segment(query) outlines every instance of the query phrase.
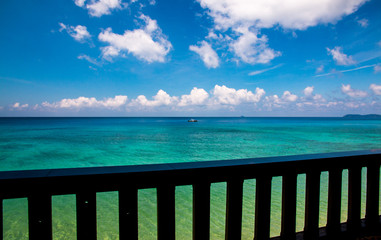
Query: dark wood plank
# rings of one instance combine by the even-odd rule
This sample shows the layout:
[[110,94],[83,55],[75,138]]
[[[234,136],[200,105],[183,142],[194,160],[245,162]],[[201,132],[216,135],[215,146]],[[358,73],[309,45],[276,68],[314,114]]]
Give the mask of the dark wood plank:
[[296,223],[296,212],[297,190],[297,173],[292,173],[283,176],[282,181],[282,212],[281,235],[281,239],[288,240],[295,239]]
[[347,219],[348,227],[349,231],[351,231],[354,235],[358,232],[361,225],[361,184],[362,186],[361,180],[362,182],[361,174],[362,168],[359,166],[354,166],[348,169],[348,221]]
[[0,198],[0,240],[3,240],[3,234],[4,236],[3,229],[3,200],[4,199]]
[[367,227],[372,228],[376,228],[379,224],[379,190],[380,184],[379,186],[380,174],[380,165],[379,163],[375,161],[371,161],[368,166],[367,169],[367,184],[366,207],[366,223]]
[[158,240],[175,240],[175,185],[167,185],[165,186],[159,186],[157,189],[157,212]]
[[339,233],[341,225],[341,204],[342,182],[342,169],[335,168],[329,171],[329,175],[328,198],[328,203],[327,226],[327,231],[328,235],[332,238]]
[[128,187],[119,191],[119,240],[138,240],[138,189],[135,187]]
[[97,240],[97,227],[96,218],[97,220],[96,211],[96,192],[83,192],[76,195],[76,202],[77,224],[77,240]]
[[29,235],[29,240],[40,240],[42,239],[47,240],[52,239],[52,210],[51,195],[45,194],[38,194],[28,197],[28,201]]
[[314,171],[307,172],[306,177],[306,189],[305,220],[304,235],[305,239],[315,239],[318,237],[319,217],[319,206],[320,198],[319,200],[320,192],[320,171],[316,170]]
[[210,183],[205,182],[203,183],[197,183],[193,185],[193,229],[192,240],[210,240]]
[[254,240],[260,240],[269,239],[270,235],[270,221],[271,199],[271,186],[272,176],[261,176],[256,179],[256,191],[255,214],[255,225]]
[[231,180],[227,182],[227,190],[226,213],[225,240],[237,240],[241,239],[242,225],[242,213],[243,191],[243,180],[239,179],[234,179],[236,180]]

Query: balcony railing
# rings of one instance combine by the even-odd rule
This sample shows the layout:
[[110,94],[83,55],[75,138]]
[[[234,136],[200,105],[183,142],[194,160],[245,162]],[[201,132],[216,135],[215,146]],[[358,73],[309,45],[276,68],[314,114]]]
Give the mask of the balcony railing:
[[[1,214],[0,219],[1,233],[3,229],[2,199],[28,198],[29,239],[52,239],[52,195],[76,194],[77,239],[97,239],[96,192],[117,191],[119,198],[119,239],[138,239],[138,189],[157,188],[157,239],[162,240],[175,239],[175,186],[193,185],[193,232],[192,236],[194,240],[210,239],[210,183],[227,182],[225,239],[232,240],[241,239],[242,223],[243,181],[247,179],[256,179],[254,240],[270,239],[271,182],[273,177],[282,176],[281,232],[279,238],[284,239],[355,239],[365,236],[381,234],[379,207],[381,149],[365,151],[289,156],[234,160],[130,166],[37,170],[0,172],[0,186]],[[296,234],[296,212],[297,178],[298,174],[306,174],[305,218],[304,231]],[[320,176],[323,171],[329,171],[327,224],[325,228],[319,228],[319,210]],[[365,219],[361,219],[362,167],[367,167],[366,202],[366,212]],[[342,174],[344,169],[348,169],[348,206],[341,206]],[[342,207],[348,207],[346,224],[339,221]]]

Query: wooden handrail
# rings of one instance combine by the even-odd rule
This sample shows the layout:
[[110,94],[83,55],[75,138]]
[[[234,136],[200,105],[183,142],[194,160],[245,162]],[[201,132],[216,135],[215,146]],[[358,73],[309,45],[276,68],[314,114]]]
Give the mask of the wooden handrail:
[[[19,198],[28,197],[29,214],[29,239],[52,239],[52,220],[51,199],[53,195],[76,194],[77,202],[77,239],[96,239],[96,192],[119,191],[119,199],[120,239],[138,239],[137,194],[138,189],[157,188],[158,228],[158,240],[175,239],[175,186],[193,185],[193,240],[209,239],[210,217],[210,183],[227,182],[226,239],[241,239],[241,232],[243,181],[247,179],[256,179],[256,199],[255,240],[270,239],[271,179],[276,176],[283,177],[281,239],[295,239],[296,203],[296,179],[298,174],[306,174],[306,201],[304,239],[316,239],[321,237],[318,226],[319,218],[319,197],[320,175],[322,171],[329,171],[329,188],[326,238],[334,239],[341,236],[357,236],[378,233],[380,228],[379,215],[379,190],[381,150],[361,151],[288,156],[216,161],[107,167],[13,171],[0,172],[0,199]],[[349,169],[348,204],[348,215],[347,230],[343,231],[340,220],[341,199],[342,169]],[[361,224],[360,214],[361,174],[361,167],[367,167],[367,192],[365,229]],[[3,217],[1,212],[0,218],[1,230]]]

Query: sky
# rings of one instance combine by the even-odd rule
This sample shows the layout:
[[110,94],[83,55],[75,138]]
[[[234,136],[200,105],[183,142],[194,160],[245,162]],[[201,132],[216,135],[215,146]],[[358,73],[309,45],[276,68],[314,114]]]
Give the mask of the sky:
[[61,0],[49,1],[3,0],[0,5],[0,116],[243,116],[341,116],[347,114],[381,114],[381,19],[380,14],[381,0],[282,0]]

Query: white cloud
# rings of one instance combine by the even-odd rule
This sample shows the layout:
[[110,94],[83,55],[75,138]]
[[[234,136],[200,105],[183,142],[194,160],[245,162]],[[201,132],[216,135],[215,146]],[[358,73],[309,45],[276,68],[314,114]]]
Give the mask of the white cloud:
[[375,72],[377,72],[377,65],[375,64],[371,64],[373,65],[367,65],[363,66],[350,69],[339,71],[333,70],[332,72],[323,74],[316,75],[313,77],[320,77],[332,75],[342,73],[355,71],[368,68],[374,67]]
[[209,94],[203,89],[199,89],[195,87],[191,90],[191,91],[189,95],[182,95],[179,103],[178,106],[179,106],[200,105],[205,104],[208,98],[209,98]]
[[213,40],[225,47],[229,47],[229,49],[237,58],[231,60],[238,62],[238,59],[248,64],[267,63],[282,54],[278,51],[274,50],[268,46],[268,39],[266,35],[260,35],[261,29],[266,28],[281,27],[289,32],[291,31],[296,38],[295,30],[303,30],[321,24],[334,23],[346,16],[356,11],[366,0],[311,0],[307,1],[287,0],[278,1],[274,0],[257,0],[253,1],[247,0],[197,0],[214,22],[214,26],[206,38]]
[[211,48],[210,44],[205,41],[202,41],[200,47],[193,45],[192,44],[189,48],[190,50],[195,52],[200,55],[200,56],[204,63],[206,67],[211,68],[215,68],[219,66],[219,58],[216,52]]
[[367,93],[363,91],[359,90],[352,89],[350,84],[346,85],[342,84],[342,85],[341,89],[343,93],[351,97],[356,98],[362,98],[367,96]]
[[121,9],[123,8],[121,0],[97,0],[99,1],[92,0],[91,3],[86,5],[86,7],[89,11],[89,13],[91,16],[100,17],[103,15],[109,15],[111,14],[111,10],[117,9]]
[[314,90],[314,86],[307,86],[303,91],[303,92],[306,97],[308,97],[312,96],[312,94]]
[[128,97],[122,95],[118,95],[113,98],[109,98],[102,100],[97,100],[97,99],[93,97],[89,98],[85,97],[79,97],[75,99],[62,99],[61,101],[52,103],[46,102],[44,102],[41,104],[43,107],[59,109],[70,109],[93,108],[99,108],[116,109],[126,104]]
[[289,91],[285,91],[283,94],[282,98],[284,101],[291,102],[295,102],[298,98],[298,96],[293,94]]
[[91,38],[91,37],[90,33],[87,30],[86,26],[77,25],[76,27],[63,24],[64,23],[59,23],[59,24],[61,27],[59,31],[61,32],[64,30],[72,37],[77,41],[80,42],[86,42],[84,41]]
[[148,100],[144,95],[140,95],[135,99],[133,99],[130,105],[133,106],[153,107],[156,107],[164,105],[168,106],[169,105],[173,105],[178,102],[178,97],[174,96],[175,97],[172,97],[167,93],[164,91],[160,89],[154,97],[153,95],[153,100]]
[[341,65],[352,65],[356,63],[357,62],[352,59],[352,56],[349,56],[345,54],[342,52],[342,48],[337,46],[333,49],[331,49],[327,48],[328,54],[332,56],[336,63],[336,64]]
[[316,69],[316,73],[320,73],[324,71],[324,65],[321,65]]
[[236,90],[233,88],[229,88],[224,85],[223,86],[215,85],[215,87],[212,91],[214,101],[214,104],[238,105],[242,103],[255,103],[259,102],[262,96],[265,95],[265,91],[262,89],[257,87],[254,94],[252,91],[248,91],[247,89],[242,89]]
[[263,73],[277,68],[283,65],[284,64],[278,64],[278,65],[265,69],[254,71],[249,73],[248,75],[251,76],[258,75]]
[[100,33],[98,37],[100,41],[106,42],[111,45],[102,48],[102,54],[105,59],[117,56],[126,51],[139,59],[149,63],[156,62],[164,62],[166,56],[172,48],[171,44],[162,33],[161,30],[157,24],[156,20],[153,20],[147,16],[141,14],[140,19],[145,21],[145,27],[141,29],[136,29],[132,31],[126,30],[123,35],[113,33],[111,28],[108,28]]
[[381,72],[381,65],[378,65],[374,66],[374,72],[376,73]]
[[253,64],[262,63],[267,63],[276,57],[281,55],[280,52],[275,51],[267,46],[267,40],[268,42],[267,36],[263,35],[262,37],[258,37],[258,33],[251,31],[246,27],[240,27],[234,30],[239,33],[240,37],[234,41],[230,42],[230,48],[243,62]]
[[375,95],[381,95],[381,85],[372,84],[371,83],[370,88],[373,92]]
[[83,60],[85,60],[93,64],[98,66],[100,65],[98,61],[97,63],[97,60],[88,56],[88,55],[83,54],[81,55],[80,55],[76,58]]
[[14,103],[11,107],[11,109],[16,110],[21,110],[25,109],[29,107],[29,104],[22,104],[22,105],[18,102]]
[[74,0],[75,4],[80,7],[83,7],[86,0]]
[[361,19],[356,22],[362,27],[365,28],[368,26],[368,19],[364,19],[366,18],[362,19]]
[[212,16],[218,28],[228,28],[242,24],[246,24],[260,28],[269,28],[278,25],[286,29],[297,29],[302,30],[323,23],[334,23],[343,17],[356,11],[366,0],[313,0],[305,1],[285,0],[281,1],[271,0],[257,0],[253,1],[243,0],[198,0],[203,8],[207,8],[211,11],[207,12]]

